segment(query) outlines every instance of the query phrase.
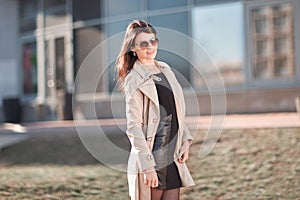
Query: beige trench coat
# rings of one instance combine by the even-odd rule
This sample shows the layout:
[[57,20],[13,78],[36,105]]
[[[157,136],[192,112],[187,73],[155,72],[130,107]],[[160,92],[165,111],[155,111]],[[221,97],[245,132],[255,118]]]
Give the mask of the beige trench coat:
[[[146,70],[146,68],[138,61],[136,61],[132,69],[125,78],[124,85],[126,105],[126,110],[127,126],[126,133],[132,146],[128,162],[128,174],[129,194],[132,200],[151,200],[151,188],[144,184],[144,175],[143,171],[150,167],[155,166],[155,162],[153,158],[152,151],[154,139],[160,119],[159,103],[156,89],[152,73]],[[181,147],[184,141],[192,141],[193,137],[185,123],[185,104],[182,89],[170,67],[165,62],[157,62],[159,65],[162,72],[167,78],[171,86],[174,95],[177,114],[179,125],[177,143],[175,148],[174,159],[177,166],[182,183],[184,187],[194,186],[195,184],[185,163],[182,164],[177,161],[184,151]]]

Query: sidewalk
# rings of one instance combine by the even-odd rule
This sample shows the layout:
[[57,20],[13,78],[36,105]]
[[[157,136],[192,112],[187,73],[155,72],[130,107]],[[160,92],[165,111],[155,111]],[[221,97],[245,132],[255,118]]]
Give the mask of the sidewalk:
[[[300,116],[295,112],[291,112],[289,113],[274,113],[252,114],[240,114],[226,115],[204,116],[190,116],[186,117],[186,123],[190,129],[207,129],[210,127],[223,127],[223,129],[237,129],[260,128],[300,127]],[[23,126],[17,125],[13,126],[13,125],[0,124],[0,133],[6,130],[10,130],[16,132],[29,132],[36,129],[61,128],[71,127],[78,126],[99,126],[109,128],[121,127],[124,128],[126,127],[126,119],[119,118],[117,119],[102,119],[94,120],[68,121],[45,121],[29,123],[24,123]]]
[[[46,131],[59,133],[60,132],[74,132],[76,127],[93,128],[101,127],[104,132],[114,133],[115,132],[126,131],[126,119],[120,118],[122,119],[107,119],[74,121],[45,121],[41,122],[25,123],[21,125],[7,124],[0,124],[0,149],[7,147],[27,139],[30,135],[30,133],[42,133]],[[239,114],[222,116],[218,115],[214,116],[190,116],[186,118],[187,126],[192,130],[213,128],[214,129],[238,129],[261,128],[271,128],[294,127],[300,127],[300,116],[296,113],[269,113],[265,114]]]
[[274,113],[252,114],[238,114],[222,116],[206,116],[196,117],[187,117],[187,123],[190,129],[197,129],[197,120],[200,121],[198,128],[203,129],[208,129],[210,126],[219,128],[223,125],[223,129],[242,129],[265,128],[272,128],[295,127],[300,127],[300,115],[296,113]]

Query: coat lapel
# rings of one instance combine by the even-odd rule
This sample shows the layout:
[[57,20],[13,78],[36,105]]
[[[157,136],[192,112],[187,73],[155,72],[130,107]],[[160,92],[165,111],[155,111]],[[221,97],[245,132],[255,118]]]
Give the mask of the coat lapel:
[[176,109],[178,118],[181,119],[182,114],[181,110],[182,106],[182,102],[179,100],[184,97],[180,96],[181,92],[180,94],[181,87],[179,87],[178,82],[174,74],[170,70],[172,69],[168,69],[165,67],[161,68],[163,69],[162,71],[166,77],[169,83],[173,93],[175,102]]
[[153,77],[152,73],[145,69],[145,67],[137,61],[136,61],[133,68],[135,70],[143,77],[143,81],[142,82],[138,87],[143,94],[147,96],[150,100],[154,102],[154,103],[159,109],[159,102],[156,87],[152,77]]
[[[153,74],[150,72],[137,60],[134,65],[133,68],[135,70],[143,77],[143,81],[138,87],[150,100],[154,102],[154,103],[157,107],[159,110],[159,102],[156,88],[155,84],[153,80]],[[184,98],[179,96],[180,89],[177,84],[178,84],[177,80],[175,80],[175,75],[174,75],[168,70],[172,70],[167,68],[170,68],[165,66],[162,62],[157,62],[162,72],[166,77],[170,84],[175,99],[175,103],[178,117],[182,116],[181,110],[182,102],[181,104],[180,98]]]

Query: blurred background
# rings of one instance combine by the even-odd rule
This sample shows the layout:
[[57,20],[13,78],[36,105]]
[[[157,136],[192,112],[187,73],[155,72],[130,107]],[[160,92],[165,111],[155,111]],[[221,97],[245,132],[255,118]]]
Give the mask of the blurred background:
[[[85,85],[90,83],[86,80],[78,80],[80,87],[73,90],[73,86],[76,75],[84,59],[97,45],[114,35],[124,31],[129,23],[134,19],[144,19],[156,27],[162,27],[177,31],[190,37],[198,44],[203,46],[219,70],[212,70],[211,63],[202,61],[200,66],[192,66],[188,60],[166,51],[160,51],[157,58],[168,63],[188,81],[181,81],[188,102],[191,89],[195,91],[201,108],[201,114],[210,114],[210,96],[203,76],[208,80],[215,80],[220,71],[226,89],[227,101],[227,113],[233,114],[240,113],[296,112],[295,99],[300,93],[300,60],[297,56],[300,52],[300,11],[300,0],[163,0],[91,0],[87,1],[73,0],[0,0],[0,100],[0,122],[28,122],[72,119],[72,98],[82,105],[92,103],[93,92],[85,89]],[[124,101],[120,92],[116,90],[114,62],[108,66],[104,66],[103,61],[107,59],[116,59],[109,52],[109,48],[119,48],[121,44],[113,44],[99,51],[99,57],[94,63],[94,69],[104,73],[98,84],[96,94],[97,118],[112,118],[111,103],[121,106],[116,116],[125,117]],[[197,57],[196,51],[185,41],[169,41],[176,48],[178,47],[193,57]],[[188,103],[187,108],[187,115],[198,115],[192,107]],[[81,110],[83,119],[90,119],[85,111]],[[96,74],[91,71],[86,74],[92,78]],[[203,75],[197,73],[197,68],[202,69]],[[111,98],[112,92],[118,98]]]
[[[299,199],[300,193],[300,131],[299,115],[295,112],[300,110],[300,56],[300,17],[300,0],[84,0],[0,0],[0,199],[129,199],[128,192],[126,170],[130,144],[125,132],[126,126],[124,96],[116,87],[115,61],[125,29],[133,19],[144,19],[154,26],[169,29],[172,36],[159,31],[160,44],[157,59],[167,62],[174,70],[179,81],[183,87],[187,109],[187,124],[196,138],[190,150],[189,168],[196,183],[195,187],[181,190],[181,199],[254,199]],[[221,133],[212,151],[203,159],[199,158],[201,149],[215,129]],[[100,80],[95,87],[92,80]],[[83,66],[89,66],[88,70],[81,70]],[[225,94],[227,103],[225,107],[223,98]],[[73,116],[81,122],[74,123]],[[96,119],[91,111],[96,110]],[[85,59],[92,54],[92,59]],[[91,88],[96,87],[96,94]],[[184,56],[175,53],[180,51]]]

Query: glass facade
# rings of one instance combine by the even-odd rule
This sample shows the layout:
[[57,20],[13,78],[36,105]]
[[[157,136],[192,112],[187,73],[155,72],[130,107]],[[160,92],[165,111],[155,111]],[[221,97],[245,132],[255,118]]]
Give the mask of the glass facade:
[[258,6],[251,8],[252,42],[253,46],[252,53],[253,72],[255,80],[267,80],[280,78],[295,77],[294,43],[293,8],[290,3],[281,3],[277,4]]
[[[190,70],[188,58],[189,47],[188,40],[189,29],[188,20],[188,12],[176,12],[176,13],[153,16],[149,17],[149,23],[158,28],[168,29],[160,33],[158,30],[158,37],[162,36],[160,43],[157,59],[164,61],[170,65],[176,72],[181,74],[184,78],[190,81]],[[187,36],[186,38],[177,39],[175,35],[179,34],[175,32],[178,32]],[[187,87],[186,82],[179,80],[183,87]],[[179,56],[173,52],[185,52]],[[165,34],[169,34],[166,37]],[[167,1],[166,3],[171,3]],[[177,76],[178,78],[181,76]]]
[[47,27],[56,25],[65,24],[67,21],[66,17],[67,15],[67,5],[66,0],[44,0],[44,7],[45,25]]
[[[194,82],[193,83],[196,88],[205,88],[205,80],[212,81],[218,77],[218,73],[220,73],[226,87],[240,86],[244,84],[244,46],[243,15],[243,4],[240,2],[230,2],[232,3],[211,4],[213,5],[208,4],[194,7],[191,14],[192,34],[193,39],[203,48],[207,51],[213,62],[208,62],[204,59],[198,62],[200,66],[194,66],[199,69],[197,70],[202,72],[202,76],[196,76],[193,78]],[[193,54],[194,59],[198,57],[196,54]],[[213,67],[214,63],[217,68]]]
[[126,18],[126,15],[129,15],[133,13],[140,13],[141,12],[143,7],[144,1],[138,0],[134,0],[126,1],[126,2],[123,0],[103,0],[101,5],[104,9],[105,17],[111,17],[120,16],[124,16],[122,17],[118,17],[119,19]]
[[100,12],[101,14],[101,5],[100,7],[101,1],[97,0],[89,0],[88,3],[84,1],[80,0],[73,0],[72,4],[73,20],[74,22],[79,21],[81,21],[100,18],[101,17]]
[[148,9],[151,10],[168,9],[173,9],[177,7],[182,7],[187,5],[188,4],[188,0],[166,0],[162,1],[158,0],[149,0],[148,3]]
[[[295,11],[291,1],[263,1],[259,3],[255,1],[230,0],[226,1],[216,0],[166,0],[162,1],[154,0],[132,0],[128,1],[120,0],[92,0],[88,3],[77,0],[27,0],[20,2],[20,28],[21,34],[36,30],[44,30],[47,35],[52,26],[67,24],[72,33],[70,39],[65,35],[54,36],[54,56],[58,58],[57,52],[66,59],[55,59],[56,69],[59,73],[54,78],[58,83],[67,73],[59,67],[63,63],[65,69],[67,64],[66,58],[72,59],[72,66],[74,70],[74,79],[79,68],[86,57],[97,45],[116,34],[124,33],[127,26],[133,19],[145,19],[157,28],[162,28],[179,33],[192,40],[203,48],[211,58],[212,62],[207,62],[207,59],[203,59],[187,40],[178,40],[158,32],[158,36],[161,40],[157,59],[165,61],[173,67],[183,87],[188,88],[190,84],[194,89],[206,89],[205,80],[214,81],[220,73],[226,88],[242,89],[253,81],[265,81],[283,78],[295,78],[297,73],[297,64],[295,58],[295,36],[294,17]],[[99,82],[99,86],[97,92],[110,94],[115,91],[116,82],[115,71],[115,50],[121,47],[121,41],[117,41],[99,53],[101,56],[98,61],[100,70],[107,70],[106,78]],[[36,64],[25,64],[24,69],[24,94],[36,91],[36,78],[29,78],[36,73]],[[26,44],[23,48],[23,60],[25,60],[25,51],[39,52],[36,44],[30,47]],[[41,24],[36,23],[38,12],[44,13],[44,17]],[[66,51],[71,42],[73,54],[68,56],[61,51]],[[44,45],[40,46],[48,57],[47,37]],[[112,61],[107,68],[101,64],[105,59]],[[198,66],[191,66],[190,59],[197,59]],[[64,26],[59,26],[62,35],[65,31]],[[251,31],[245,32],[245,25]],[[202,74],[197,73],[194,69],[199,69]],[[182,55],[175,54],[181,49]],[[70,13],[72,21],[67,21]],[[63,87],[63,83],[59,83],[59,87]],[[49,39],[53,34],[50,30]],[[46,64],[48,58],[43,58]],[[213,62],[217,68],[212,67]]]
[[27,32],[34,31],[36,28],[36,22],[38,10],[38,1],[36,0],[27,0],[25,1],[20,1],[20,8],[19,6],[20,12],[20,32]]
[[[100,26],[94,26],[77,29],[74,30],[74,55],[75,61],[74,59],[75,69],[75,77],[80,67],[83,63],[85,58],[93,51],[97,51],[98,56],[97,58],[93,57],[93,59],[88,60],[83,64],[89,65],[93,65],[95,70],[102,70],[101,59],[103,55],[101,51],[102,50],[98,48],[94,49],[103,39],[104,35],[102,30],[102,26],[98,25]],[[83,88],[80,91],[85,93],[89,92],[93,92],[91,91],[86,91],[84,88],[87,88],[89,83],[85,80],[82,80],[82,86],[79,87]],[[97,92],[103,92],[103,86],[102,79],[99,83],[99,84]],[[95,73],[92,71],[88,71],[84,72],[87,73],[86,77],[92,77]],[[87,84],[86,86],[84,85]]]

